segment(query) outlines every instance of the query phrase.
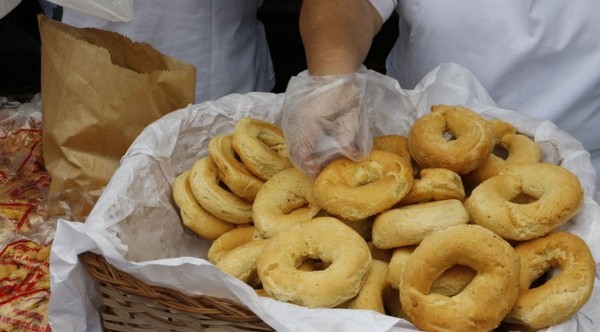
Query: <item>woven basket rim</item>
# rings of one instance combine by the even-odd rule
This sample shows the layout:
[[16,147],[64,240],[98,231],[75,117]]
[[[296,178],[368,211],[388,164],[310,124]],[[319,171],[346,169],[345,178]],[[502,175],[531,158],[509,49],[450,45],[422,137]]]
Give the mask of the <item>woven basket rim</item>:
[[110,285],[120,292],[143,298],[152,301],[154,305],[162,306],[167,310],[199,315],[222,322],[228,322],[234,324],[245,324],[260,330],[274,330],[246,306],[233,300],[207,295],[198,295],[192,296],[178,290],[161,286],[151,285],[130,274],[116,268],[108,262],[104,256],[88,251],[78,255],[79,260],[83,262],[91,276],[98,282]]

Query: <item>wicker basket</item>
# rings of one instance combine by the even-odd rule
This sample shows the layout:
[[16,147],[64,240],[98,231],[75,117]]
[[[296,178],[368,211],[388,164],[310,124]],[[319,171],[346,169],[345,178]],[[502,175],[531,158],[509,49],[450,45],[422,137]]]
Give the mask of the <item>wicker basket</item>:
[[251,311],[243,305],[231,300],[206,295],[190,296],[176,290],[163,287],[149,285],[129,274],[119,270],[109,264],[103,256],[90,252],[86,252],[78,256],[95,280],[102,295],[103,307],[101,314],[103,326],[106,331],[244,331],[274,331]]

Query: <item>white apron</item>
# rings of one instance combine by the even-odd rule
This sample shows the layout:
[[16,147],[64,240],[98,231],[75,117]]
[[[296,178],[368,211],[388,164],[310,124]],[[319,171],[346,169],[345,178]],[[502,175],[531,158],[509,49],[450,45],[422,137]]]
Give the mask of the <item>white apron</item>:
[[79,27],[93,27],[118,32],[129,37],[134,41],[147,42],[162,53],[183,60],[196,66],[197,72],[196,103],[208,100],[212,100],[231,93],[244,93],[252,91],[271,91],[276,81],[263,25],[257,18],[257,10],[263,0],[135,0],[134,5],[134,18],[128,22],[113,22],[65,8],[62,22]]
[[[403,88],[412,89],[425,74],[444,62],[454,62],[470,70],[486,88],[499,107],[529,114],[541,119],[548,119],[580,140],[591,153],[595,169],[600,171],[600,0],[591,0],[403,0],[396,6],[400,17],[399,28],[400,35],[387,61],[387,74],[397,79]],[[389,13],[391,0],[371,0],[384,19]]]

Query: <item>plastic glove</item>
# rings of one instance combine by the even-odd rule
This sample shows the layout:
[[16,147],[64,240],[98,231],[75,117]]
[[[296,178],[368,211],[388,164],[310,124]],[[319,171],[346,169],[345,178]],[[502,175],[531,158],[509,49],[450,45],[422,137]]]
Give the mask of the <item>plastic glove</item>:
[[339,76],[309,76],[306,71],[291,79],[285,93],[282,111],[282,128],[286,141],[288,155],[295,167],[315,178],[322,168],[331,161],[339,157],[344,156],[356,161],[364,159],[370,152],[372,145],[372,138],[369,128],[369,116],[368,108],[363,105],[367,80],[363,69],[357,73]]

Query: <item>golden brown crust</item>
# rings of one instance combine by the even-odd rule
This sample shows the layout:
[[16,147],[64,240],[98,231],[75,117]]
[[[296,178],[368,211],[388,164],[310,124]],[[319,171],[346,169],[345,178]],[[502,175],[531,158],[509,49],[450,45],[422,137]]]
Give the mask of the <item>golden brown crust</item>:
[[244,226],[235,228],[225,233],[212,242],[207,255],[208,260],[214,264],[217,264],[228,252],[241,245],[256,239],[256,230],[254,226]]
[[216,263],[216,267],[222,271],[250,285],[256,286],[255,285],[260,284],[257,273],[256,266],[256,262],[260,254],[268,240],[266,238],[261,240],[255,240],[244,243],[232,249],[228,252]]
[[411,159],[410,151],[408,147],[408,141],[406,137],[401,135],[393,134],[389,134],[376,137],[373,140],[373,150],[381,150],[390,152],[395,153],[406,158]]
[[[461,174],[465,174],[479,167],[491,153],[494,145],[494,137],[487,121],[477,113],[466,108],[456,106],[436,105],[431,107],[431,112],[417,119],[411,127],[408,137],[408,143],[411,154],[417,163],[424,168],[446,168]],[[454,139],[446,140],[445,133],[451,134]]]
[[234,228],[236,226],[224,221],[214,216],[207,211],[197,202],[191,190],[188,179],[189,171],[186,171],[176,176],[172,186],[172,195],[175,203],[179,208],[183,224],[192,231],[200,236],[209,240],[214,240],[226,232]]
[[362,220],[393,207],[410,190],[413,180],[412,168],[409,161],[397,154],[385,151],[373,150],[365,160],[360,162],[355,162],[347,158],[340,158],[327,165],[317,177],[314,184],[314,193],[317,203],[331,214],[345,220]]
[[[471,281],[476,274],[474,270],[468,267],[461,265],[454,265],[443,272],[437,280],[436,279],[431,288],[431,292],[436,293],[450,297],[460,293]],[[404,247],[396,248],[393,252],[392,258],[389,263],[389,268],[387,278],[387,280],[393,288],[398,289],[404,267],[410,256],[416,247],[417,246],[408,246]]]
[[517,130],[515,126],[510,123],[500,119],[490,119],[487,120],[493,135],[496,141],[501,140],[505,135],[510,134],[516,134]]
[[223,181],[232,192],[238,196],[249,202],[253,202],[256,195],[263,183],[263,181],[250,172],[246,166],[236,157],[235,152],[232,147],[232,135],[219,135],[214,137],[209,141],[208,152],[217,166],[219,178]]
[[[561,323],[567,320],[581,308],[589,299],[593,289],[595,274],[595,262],[588,246],[585,242],[575,235],[567,232],[557,232],[519,244],[515,249],[516,253],[520,256],[521,265],[520,282],[520,294],[512,311],[507,317],[507,321],[523,324],[533,328],[538,329]],[[530,285],[550,269],[559,269],[560,272],[540,286],[530,289]]]
[[466,179],[471,186],[475,186],[489,178],[498,174],[503,169],[505,165],[513,163],[519,164],[528,163],[537,163],[541,161],[541,148],[537,143],[527,136],[520,134],[505,134],[501,139],[497,140],[496,146],[507,151],[507,156],[503,158],[492,153],[482,165],[465,176]]
[[[523,241],[543,236],[560,226],[568,222],[579,210],[583,202],[583,189],[577,177],[565,168],[557,165],[545,163],[534,163],[530,164],[507,164],[500,174],[485,181],[474,189],[464,203],[472,221],[478,224],[490,229],[506,239]],[[523,196],[529,199],[522,202]]]
[[[420,329],[428,331],[490,331],[496,328],[513,307],[518,295],[519,258],[510,244],[486,228],[476,225],[457,225],[433,233],[424,239],[410,256],[403,270],[400,285],[400,300],[403,310],[414,324]],[[455,265],[468,266],[478,273],[462,292],[452,297],[430,292],[433,283],[442,272]]]
[[465,198],[465,191],[461,177],[457,172],[442,168],[427,168],[419,170],[419,178],[415,178],[410,191],[400,200],[399,205],[406,205],[432,201],[437,201],[449,199],[456,199],[462,202]]
[[386,313],[383,299],[383,295],[386,288],[391,288],[390,284],[386,280],[388,268],[387,262],[373,259],[371,267],[368,273],[364,284],[358,294],[358,295],[348,302],[347,307],[351,309],[357,309],[372,310],[384,314]]
[[232,146],[239,156],[246,167],[256,176],[265,181],[281,170],[293,166],[287,155],[285,139],[282,131],[279,127],[272,123],[254,118],[247,117],[240,119],[236,124],[232,136]]
[[193,195],[202,207],[215,216],[222,220],[236,224],[246,224],[252,222],[252,204],[246,201],[227,190],[221,187],[216,166],[211,157],[207,156],[200,159],[195,162],[190,171],[189,182]]
[[373,223],[372,240],[375,246],[383,249],[387,249],[417,244],[421,242],[426,236],[435,231],[459,224],[465,224],[469,222],[469,215],[463,206],[462,202],[454,199],[435,201],[410,205],[385,211],[378,215]]
[[309,221],[320,211],[320,207],[316,204],[313,194],[313,183],[309,176],[300,171],[295,168],[288,168],[279,172],[265,182],[260,191],[259,191],[253,204],[253,218],[255,226],[261,237],[265,238],[269,238],[286,229],[296,224]]
[[[356,296],[363,284],[370,268],[372,259],[366,242],[354,231],[337,219],[330,217],[318,217],[309,222],[296,225],[274,236],[263,249],[257,263],[259,277],[267,293],[277,300],[293,303],[311,308],[333,308]],[[307,258],[318,259],[330,265],[325,270],[315,271],[302,271],[297,268]]]

